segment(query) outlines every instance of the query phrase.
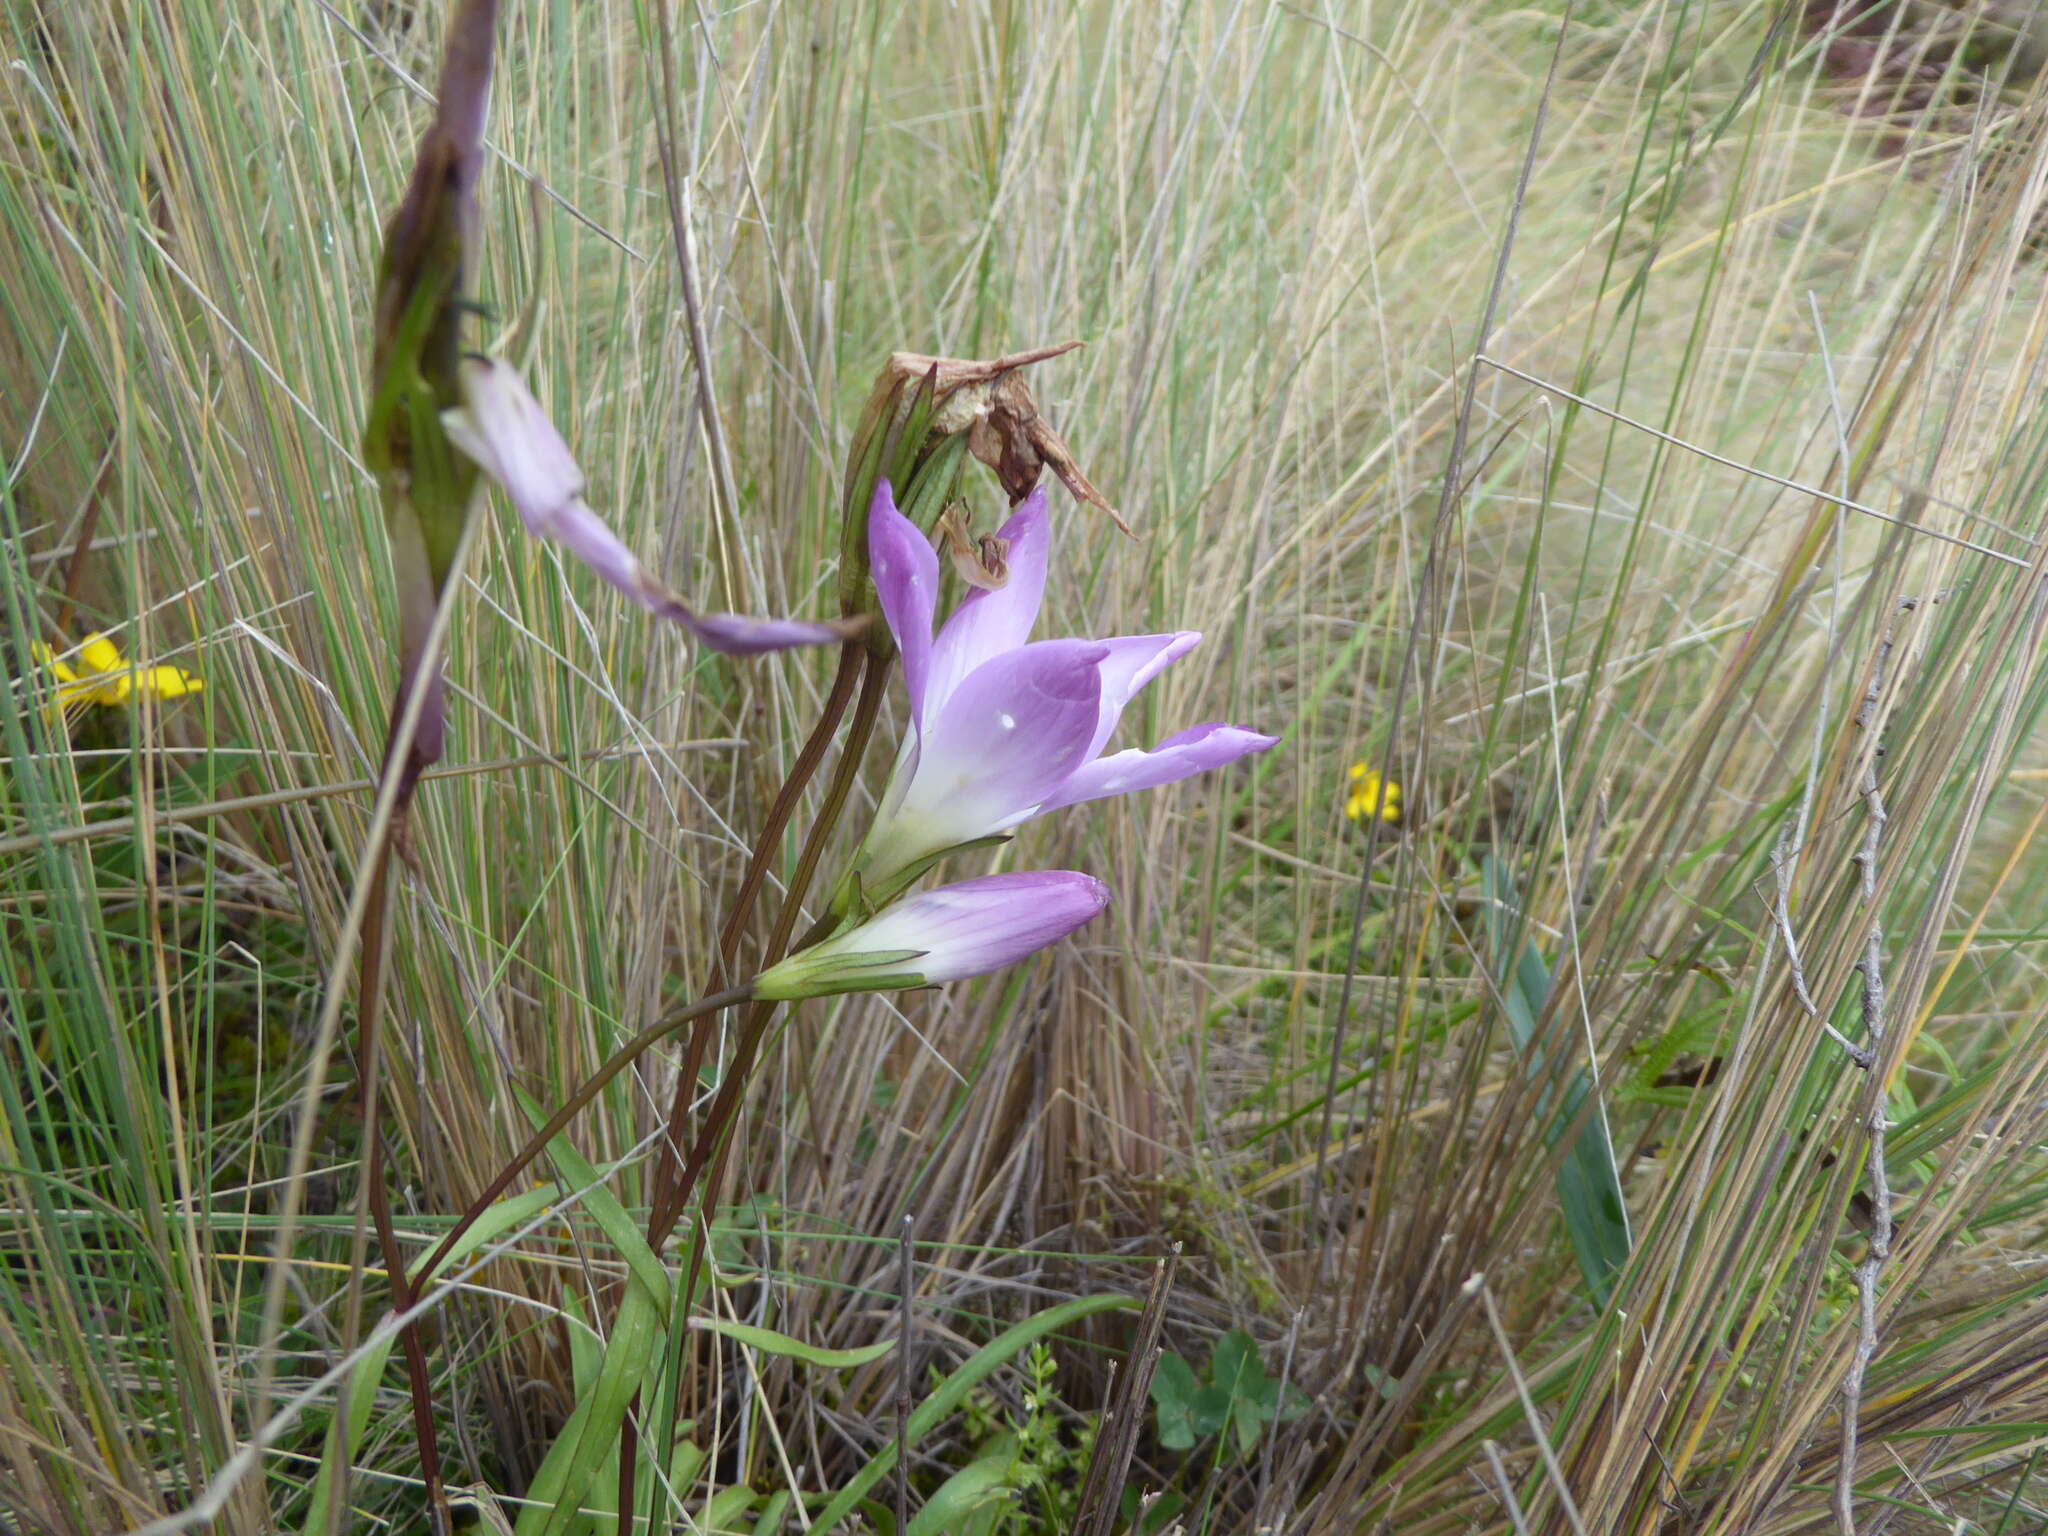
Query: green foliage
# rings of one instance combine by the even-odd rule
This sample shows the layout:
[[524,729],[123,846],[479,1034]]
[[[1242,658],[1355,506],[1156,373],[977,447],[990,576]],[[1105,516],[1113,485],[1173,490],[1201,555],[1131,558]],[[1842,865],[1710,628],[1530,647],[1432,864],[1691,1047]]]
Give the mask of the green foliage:
[[1188,1451],[1210,1436],[1228,1432],[1219,1448],[1241,1458],[1254,1451],[1267,1424],[1292,1422],[1307,1410],[1310,1400],[1300,1388],[1267,1375],[1250,1334],[1234,1328],[1217,1339],[1205,1373],[1199,1377],[1184,1357],[1170,1351],[1162,1353],[1150,1387],[1159,1442],[1167,1450]]
[[[1584,1121],[1555,1177],[1564,1223],[1591,1299],[1604,1305],[1629,1255],[1632,1241],[1628,1216],[1605,1114],[1596,1101],[1592,1075],[1585,1067],[1563,1068],[1561,1062],[1576,1054],[1562,1009],[1553,1012],[1549,1043],[1540,1043],[1535,1032],[1551,995],[1551,972],[1533,943],[1524,943],[1515,959],[1498,979],[1503,1010],[1528,1076],[1542,1085],[1537,1096],[1537,1113],[1543,1120],[1545,1146],[1556,1147],[1574,1124]],[[1504,868],[1489,854],[1483,862],[1488,929],[1496,957],[1504,957],[1518,928],[1512,882]]]
[[[1018,1355],[1056,1331],[1105,1312],[1134,1309],[1137,1304],[1127,1297],[1105,1295],[1081,1298],[1050,1308],[1007,1330],[937,1382],[931,1392],[909,1414],[902,1433],[907,1446],[914,1447],[937,1426],[962,1408],[978,1385]],[[849,1516],[874,1487],[896,1464],[897,1447],[893,1442],[874,1454],[852,1479],[838,1491],[817,1518],[811,1529],[821,1535]],[[988,1473],[977,1474],[977,1484]]]
[[932,1492],[908,1527],[910,1536],[1051,1536],[1071,1530],[1078,1494],[1094,1445],[1094,1425],[1086,1422],[1071,1436],[1065,1432],[1066,1412],[1055,1389],[1056,1364],[1051,1350],[1043,1340],[1034,1343],[1023,1363],[1019,1410],[1006,1416],[994,1407],[986,1391],[978,1390],[963,1405],[963,1429],[972,1449],[968,1462]]
[[[1285,737],[1241,772],[1063,816],[958,866],[1088,867],[1118,889],[1111,914],[1053,966],[936,996],[803,1007],[768,1041],[734,1153],[709,1309],[773,1339],[667,1334],[725,1368],[692,1380],[670,1462],[642,1441],[646,1502],[678,1529],[890,1526],[896,1361],[833,1365],[890,1334],[899,1301],[885,1213],[915,1209],[936,1233],[918,1321],[943,1363],[915,1433],[911,1488],[943,1520],[1051,1521],[1109,1358],[1062,1352],[1059,1412],[955,1390],[989,1340],[1068,1297],[1140,1290],[1133,1252],[1186,1243],[1173,1314],[1266,1338],[1298,1315],[1316,1412],[1261,1421],[1249,1355],[1169,1362],[1123,1495],[1128,1529],[1513,1531],[1490,1444],[1532,1530],[1570,1526],[1469,1292],[1479,1271],[1588,1529],[1831,1529],[1843,1376],[1856,1351],[1869,1111],[1887,1105],[1900,1238],[1878,1284],[1857,1525],[2023,1531],[2042,1527],[2037,1254],[2048,1231],[2041,828],[2048,680],[2031,559],[2048,534],[2042,255],[2021,75],[1955,122],[1915,113],[1923,78],[1851,77],[1793,8],[1704,0],[1654,7],[1108,5],[1030,2],[943,27],[881,5],[705,7],[664,50],[655,7],[508,5],[472,273],[471,340],[517,340],[607,519],[663,575],[745,612],[833,612],[845,489],[886,462],[856,430],[868,378],[891,347],[978,352],[1074,336],[1039,399],[1145,540],[1066,507],[1044,636],[1203,630],[1205,647],[1134,700],[1119,745],[1226,718]],[[406,182],[449,3],[165,7],[73,0],[0,11],[0,592],[14,708],[0,708],[0,1519],[26,1530],[98,1536],[188,1509],[224,1466],[247,1473],[194,1530],[299,1530],[350,1442],[349,1529],[423,1529],[404,1374],[373,1345],[344,1389],[321,1379],[374,1328],[384,1283],[355,1253],[363,1105],[308,1020],[346,911],[392,678],[393,557],[374,473],[439,402],[402,389],[363,461],[381,212]],[[828,687],[829,656],[741,664],[698,654],[511,526],[494,502],[458,590],[447,771],[422,783],[391,915],[386,1141],[401,1247],[420,1254],[530,1127],[511,1083],[547,1108],[648,1017],[698,995],[750,836]],[[523,1489],[575,1409],[626,1379],[606,1355],[627,1277],[675,1283],[676,1245],[629,1243],[673,1052],[590,1108],[551,1167],[558,1211],[435,1310],[430,1365],[451,1484]],[[52,729],[24,682],[33,643],[118,625],[125,653],[202,671],[204,695]],[[1893,1023],[1881,1090],[1820,1028],[1862,1039],[1856,968],[1879,917]],[[1346,769],[1391,766],[1404,815],[1368,845],[1342,817]],[[929,484],[991,527],[1005,498],[964,459]],[[614,1536],[612,1435],[570,1520]],[[1868,766],[1890,805],[1863,900]],[[1560,79],[1518,199],[1550,47]],[[815,788],[767,870],[789,878]],[[1468,382],[1475,400],[1456,477],[1446,455]],[[1504,253],[1488,363],[1471,352]],[[722,1031],[698,1068],[709,1089],[733,1063]],[[1617,1277],[1619,1186],[1637,1239]],[[1028,1338],[979,1379],[1031,1369]],[[1608,1119],[1611,1153],[1564,1130]]]

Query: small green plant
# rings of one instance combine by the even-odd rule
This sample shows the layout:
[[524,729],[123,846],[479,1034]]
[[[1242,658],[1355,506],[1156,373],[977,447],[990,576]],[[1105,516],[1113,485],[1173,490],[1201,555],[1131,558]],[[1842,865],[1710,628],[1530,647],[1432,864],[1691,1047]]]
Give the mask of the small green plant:
[[1220,1336],[1212,1351],[1206,1380],[1199,1378],[1188,1361],[1172,1351],[1162,1354],[1151,1384],[1159,1442],[1166,1450],[1191,1451],[1201,1440],[1228,1430],[1218,1454],[1227,1446],[1239,1460],[1252,1452],[1267,1424],[1291,1422],[1307,1410],[1309,1399],[1299,1388],[1266,1375],[1253,1338],[1243,1330],[1234,1329]]
[[1025,1380],[1019,1411],[1006,1417],[990,1395],[977,1391],[963,1406],[963,1427],[976,1448],[971,1462],[944,1483],[908,1527],[913,1536],[945,1532],[960,1536],[1022,1536],[1071,1530],[1079,1490],[1092,1455],[1095,1426],[1090,1420],[1073,1440],[1063,1435],[1062,1413],[1055,1385],[1056,1364],[1050,1347],[1042,1340],[1034,1343],[1022,1367]]

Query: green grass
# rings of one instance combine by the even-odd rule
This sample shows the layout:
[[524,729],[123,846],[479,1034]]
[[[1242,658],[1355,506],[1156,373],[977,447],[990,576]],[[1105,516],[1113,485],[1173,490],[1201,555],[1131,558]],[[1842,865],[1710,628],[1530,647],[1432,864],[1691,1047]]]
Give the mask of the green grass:
[[[1140,1436],[1128,1478],[1197,1531],[1831,1531],[1874,1110],[1882,1106],[1897,1239],[1876,1277],[1878,1343],[1861,1396],[1858,1530],[2039,1529],[2048,984],[2042,961],[2044,443],[2039,94],[2023,80],[1884,125],[1773,6],[1719,0],[1578,10],[1482,3],[677,7],[677,116],[713,371],[696,370],[659,155],[664,88],[654,5],[505,3],[477,286],[493,338],[532,304],[529,374],[591,476],[591,499],[681,592],[744,613],[830,610],[846,435],[890,349],[977,356],[1074,336],[1088,347],[1033,371],[1039,401],[1143,538],[1059,499],[1050,634],[1201,628],[1206,643],[1145,694],[1130,740],[1226,718],[1283,735],[1282,748],[1230,773],[1032,825],[998,866],[1087,868],[1117,891],[1109,917],[1041,960],[979,985],[794,1009],[748,1095],[719,1251],[730,1317],[838,1351],[894,1335],[901,1218],[914,1217],[919,1396],[1032,1315],[1088,1294],[1142,1295],[1158,1256],[1182,1243],[1164,1345],[1195,1362],[1238,1327],[1312,1404],[1251,1455]],[[4,624],[15,683],[0,778],[0,1526],[101,1536],[216,1498],[213,1531],[300,1530],[335,1391],[316,1392],[228,1490],[230,1457],[369,1331],[386,1291],[355,1266],[362,1113],[345,1050],[316,1062],[316,1024],[367,829],[396,628],[376,490],[358,458],[379,227],[410,165],[447,6],[23,4],[0,19],[0,443],[6,444]],[[514,1084],[549,1106],[662,1009],[701,994],[754,831],[823,700],[830,658],[716,659],[528,539],[494,502],[454,619],[450,757],[424,785],[393,909],[387,1167],[407,1249],[422,1252],[529,1133]],[[426,1333],[449,1478],[517,1501],[590,1374],[622,1272],[585,1200],[567,1200],[438,1308]],[[895,1442],[896,1360],[833,1372],[727,1343],[697,1353],[678,1519],[813,1515]],[[1013,1427],[1051,1481],[1075,1479],[1131,1324],[1114,1311],[1060,1333],[1055,1449],[1017,1359],[914,1449],[913,1511]],[[1556,1105],[1596,1077],[1635,1240],[1610,1300],[1593,1305],[1559,1211]],[[195,698],[56,727],[29,680],[59,621],[205,674]],[[423,1529],[405,1376],[389,1367],[347,1493],[359,1529]],[[601,1096],[573,1139],[632,1211],[675,1068],[666,1056]],[[1857,1038],[1870,922],[1881,923],[1886,1071],[1861,1071],[1826,1030]],[[1371,834],[1342,817],[1346,768],[1363,758],[1403,784],[1403,824]],[[1529,952],[1553,979],[1533,1018],[1549,1073],[1518,1056],[1501,982]],[[1473,358],[1554,47],[1558,63],[1485,353]],[[1862,894],[1872,762],[1887,813]],[[1068,1505],[1032,1496],[1012,1528],[1050,1530]],[[1775,853],[1811,1013],[1791,983]],[[285,1265],[281,1329],[265,1333],[264,1289]],[[700,425],[711,391],[733,484]],[[1469,381],[1461,474],[1443,488]]]

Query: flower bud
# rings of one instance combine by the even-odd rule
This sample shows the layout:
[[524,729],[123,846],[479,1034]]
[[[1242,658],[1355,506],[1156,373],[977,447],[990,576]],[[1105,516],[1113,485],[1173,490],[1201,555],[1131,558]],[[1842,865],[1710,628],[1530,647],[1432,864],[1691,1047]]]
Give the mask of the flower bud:
[[898,990],[989,974],[1030,956],[1085,925],[1102,911],[1110,899],[1107,887],[1089,875],[1063,870],[983,876],[910,896],[874,918],[789,957],[756,978],[753,991],[758,998],[787,1001],[841,993]]

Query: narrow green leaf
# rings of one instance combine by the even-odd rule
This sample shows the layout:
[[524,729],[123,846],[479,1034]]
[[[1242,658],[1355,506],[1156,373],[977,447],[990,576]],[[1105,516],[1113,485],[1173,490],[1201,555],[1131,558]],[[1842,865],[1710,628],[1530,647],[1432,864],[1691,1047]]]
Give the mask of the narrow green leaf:
[[[961,1405],[973,1387],[1028,1347],[1033,1341],[1083,1318],[1114,1310],[1138,1310],[1139,1300],[1124,1296],[1083,1297],[1050,1309],[1005,1331],[959,1366],[912,1412],[904,1429],[904,1444],[913,1446]],[[852,1514],[867,1492],[894,1467],[898,1447],[892,1442],[880,1449],[828,1504],[810,1530],[810,1536],[822,1536]]]
[[688,1321],[691,1328],[715,1333],[763,1353],[794,1358],[825,1369],[848,1369],[868,1364],[888,1354],[896,1345],[893,1339],[862,1347],[839,1350],[817,1347],[768,1329],[713,1317],[693,1317]]
[[743,1536],[742,1519],[761,1502],[762,1494],[741,1485],[721,1490],[709,1500],[702,1522],[702,1527],[708,1536]]
[[628,1284],[595,1382],[555,1440],[532,1483],[516,1527],[516,1536],[557,1536],[579,1512],[599,1472],[616,1453],[619,1431],[629,1404],[666,1336],[659,1322],[660,1305],[635,1275]]
[[[568,1189],[575,1192],[580,1205],[587,1210],[624,1261],[657,1303],[661,1322],[667,1324],[673,1283],[668,1272],[650,1246],[639,1225],[604,1184],[600,1173],[575,1149],[566,1132],[549,1142],[548,1153]],[[515,1085],[513,1091],[522,1109],[537,1129],[547,1123],[548,1116],[530,1095]]]
[[939,1487],[907,1525],[906,1536],[967,1536],[978,1516],[985,1516],[991,1504],[1001,1505],[1004,1501],[1005,1484],[1016,1461],[1013,1454],[983,1457],[955,1473]]
[[[455,1244],[433,1274],[424,1273],[425,1256],[408,1274],[416,1286],[453,1267],[490,1242],[541,1215],[557,1198],[555,1190],[539,1189],[500,1201],[485,1212]],[[375,1342],[363,1352],[349,1381],[345,1428],[347,1457],[351,1462],[366,1435],[383,1373],[396,1339],[395,1333]],[[329,1490],[337,1470],[331,1437],[312,1486],[304,1536],[327,1536],[326,1514]]]

